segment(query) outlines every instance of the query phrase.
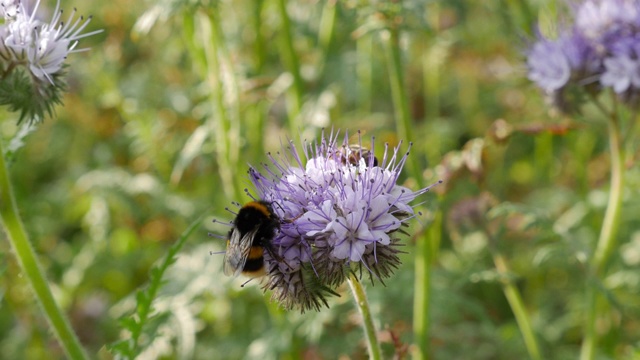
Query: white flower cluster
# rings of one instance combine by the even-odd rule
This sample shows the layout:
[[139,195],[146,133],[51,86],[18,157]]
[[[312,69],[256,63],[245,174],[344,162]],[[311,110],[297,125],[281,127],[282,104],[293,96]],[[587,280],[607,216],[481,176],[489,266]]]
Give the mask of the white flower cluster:
[[61,20],[63,12],[59,7],[59,0],[50,22],[41,21],[38,11],[40,0],[31,8],[28,1],[10,0],[0,0],[0,14],[4,19],[4,23],[0,25],[0,60],[3,64],[3,71],[6,73],[18,66],[25,66],[36,81],[46,81],[54,85],[54,76],[61,72],[64,61],[69,53],[87,50],[76,48],[79,39],[99,33],[101,30],[82,34],[92,17],[85,19],[81,16],[75,19],[76,13],[75,9],[69,15],[66,22]]

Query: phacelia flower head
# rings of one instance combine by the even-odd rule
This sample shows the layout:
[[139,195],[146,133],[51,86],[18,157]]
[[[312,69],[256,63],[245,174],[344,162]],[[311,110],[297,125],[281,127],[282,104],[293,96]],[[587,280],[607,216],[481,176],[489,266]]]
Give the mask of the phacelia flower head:
[[621,99],[635,99],[640,89],[640,0],[587,0],[572,7],[575,24],[562,30],[556,39],[551,39],[540,36],[527,53],[527,61],[529,69],[529,78],[548,94],[555,96],[562,94],[569,88],[584,89],[593,94],[603,89],[609,88],[619,95]]
[[[0,25],[0,68],[3,72],[3,81],[0,85],[0,94],[12,94],[6,99],[0,97],[0,104],[7,104],[14,110],[21,110],[21,117],[41,118],[45,112],[51,113],[53,105],[60,100],[60,94],[64,88],[63,76],[64,70],[64,62],[69,54],[89,50],[77,48],[78,40],[98,33],[103,30],[83,33],[92,18],[75,17],[75,9],[63,20],[63,12],[59,7],[59,0],[49,22],[44,21],[39,11],[40,0],[33,3],[29,1],[1,0],[0,10],[5,22]],[[28,94],[16,96],[17,89],[27,89]]]
[[85,20],[82,16],[74,20],[75,10],[71,12],[66,21],[61,20],[63,12],[59,7],[59,1],[57,2],[52,19],[47,23],[42,21],[37,17],[40,0],[38,0],[33,10],[29,10],[23,2],[7,1],[2,6],[5,19],[6,33],[2,38],[4,47],[10,52],[11,58],[5,60],[12,60],[18,63],[26,63],[33,76],[40,80],[46,80],[53,83],[53,76],[61,70],[62,64],[69,53],[87,50],[85,49],[76,49],[79,39],[99,33],[101,30],[81,34],[90,21],[91,17]]
[[560,89],[567,84],[571,76],[571,68],[568,57],[566,55],[560,42],[543,39],[533,46],[529,54],[527,61],[529,68],[529,79],[535,82],[541,88],[547,92],[552,92]]
[[588,0],[579,5],[575,9],[575,22],[576,30],[588,38],[598,42],[607,42],[621,36],[625,36],[637,32],[640,25],[640,3],[635,0]]
[[264,287],[273,291],[273,298],[287,308],[297,307],[303,311],[326,305],[325,296],[333,294],[351,272],[369,275],[371,281],[385,279],[399,266],[399,235],[405,233],[407,221],[415,216],[412,203],[418,196],[428,191],[430,187],[414,191],[397,184],[410,151],[400,154],[400,145],[392,149],[386,145],[380,163],[370,150],[348,144],[348,135],[340,142],[338,134],[323,135],[319,142],[305,144],[302,155],[291,141],[282,152],[270,157],[271,163],[249,170],[250,179],[257,189],[257,197],[273,204],[273,209],[282,221],[279,233],[271,244],[277,251],[278,260],[266,253],[267,282]]

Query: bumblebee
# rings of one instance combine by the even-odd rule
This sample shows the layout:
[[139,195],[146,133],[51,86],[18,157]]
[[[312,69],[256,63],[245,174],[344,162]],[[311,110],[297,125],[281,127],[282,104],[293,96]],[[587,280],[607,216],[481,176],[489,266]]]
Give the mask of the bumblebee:
[[281,221],[274,212],[270,203],[261,200],[248,202],[240,209],[227,236],[227,246],[224,258],[223,273],[228,276],[236,277],[241,273],[252,278],[259,277],[265,275],[264,251],[267,251],[274,259],[279,259],[273,247],[272,242],[280,228]]
[[348,163],[352,165],[358,165],[361,159],[364,159],[367,167],[369,167],[372,163],[373,167],[378,166],[378,160],[376,156],[368,149],[357,144],[352,144],[348,145],[343,145],[338,151],[340,158],[341,162],[345,165]]

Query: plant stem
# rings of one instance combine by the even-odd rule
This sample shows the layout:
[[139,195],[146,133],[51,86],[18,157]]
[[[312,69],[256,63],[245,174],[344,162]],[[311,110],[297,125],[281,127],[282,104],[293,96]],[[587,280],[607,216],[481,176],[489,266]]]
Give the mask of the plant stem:
[[[135,313],[131,315],[131,320],[137,322],[138,326],[131,330],[131,336],[127,349],[129,358],[134,359],[140,352],[140,346],[139,341],[144,329],[153,313],[157,310],[153,308],[153,302],[156,298],[159,291],[165,283],[163,279],[168,268],[175,263],[176,258],[184,245],[193,232],[201,226],[204,215],[201,215],[198,219],[191,223],[187,229],[182,233],[177,241],[170,247],[161,263],[155,266],[150,272],[150,282],[146,289],[138,291],[136,309]],[[209,213],[206,210],[203,214]]]
[[593,285],[588,282],[586,292],[586,312],[586,321],[584,338],[581,347],[580,360],[590,360],[594,359],[597,340],[597,336],[595,324],[597,319],[597,313],[596,315],[598,299],[597,289],[595,289]]
[[503,291],[512,310],[528,351],[530,358],[534,360],[539,360],[541,357],[539,348],[528,314],[526,310],[521,296],[518,290],[507,277],[509,273],[509,268],[503,256],[499,252],[494,252],[493,257],[494,263],[499,274],[506,278],[502,283]]
[[364,288],[356,276],[352,273],[347,280],[353,294],[356,305],[358,308],[363,320],[363,327],[365,332],[370,360],[377,360],[381,359],[381,351],[377,336],[377,332],[374,324],[369,305]]
[[335,32],[337,13],[337,0],[329,0],[325,2],[322,12],[318,33],[318,43],[321,48],[325,58],[322,63],[326,65],[326,59],[329,55],[331,44]]
[[431,267],[436,258],[442,234],[442,211],[439,210],[435,212],[433,221],[429,226],[423,237],[416,242],[416,250],[414,285],[415,292],[414,295],[413,324],[414,340],[416,347],[413,355],[416,360],[428,359],[430,341],[429,336],[430,311],[431,277]]
[[287,93],[287,107],[289,127],[291,136],[303,130],[299,115],[302,107],[303,85],[298,59],[293,42],[293,31],[286,7],[287,0],[277,0],[277,5],[281,21],[281,45],[282,47],[281,52],[284,62],[293,78],[293,82],[292,86]]
[[254,25],[255,39],[254,44],[255,66],[255,73],[261,73],[266,62],[267,56],[266,50],[265,46],[267,42],[266,41],[262,29],[262,12],[264,4],[264,0],[256,0],[253,2],[252,23],[253,27]]
[[404,84],[404,76],[400,45],[399,44],[399,32],[395,29],[390,29],[382,33],[384,39],[386,43],[386,51],[387,65],[390,79],[390,83],[394,107],[396,126],[399,138],[412,141],[411,123],[411,119],[408,101]]
[[357,63],[356,65],[357,83],[358,109],[364,113],[368,113],[372,110],[373,87],[373,38],[371,34],[366,34],[357,39],[356,44]]
[[[615,248],[617,231],[618,231],[622,204],[622,194],[624,186],[624,155],[617,113],[614,109],[609,118],[608,126],[611,161],[611,181],[609,198],[600,234],[595,252],[591,260],[590,276],[596,281],[604,276],[608,261]],[[597,317],[598,291],[595,284],[589,281],[587,292],[587,323],[585,327],[585,336],[583,340],[580,357],[581,360],[594,360],[598,336],[595,324]]]
[[613,115],[608,124],[611,161],[611,179],[610,194],[600,235],[595,253],[593,259],[594,272],[598,277],[603,273],[616,244],[616,237],[619,225],[622,201],[622,193],[624,185],[624,157],[619,126],[616,115]]
[[[224,41],[219,22],[217,11],[213,10],[199,16],[203,40],[204,57],[208,83],[210,84],[211,96],[215,113],[208,122],[211,134],[215,136],[216,153],[219,172],[225,193],[231,195],[236,199],[242,198],[243,193],[234,180],[236,175],[234,169],[237,169],[240,139],[239,130],[240,125],[239,92],[233,71],[228,72],[232,74],[225,80],[223,68],[225,64],[231,67],[229,57],[224,46]],[[225,88],[229,89],[231,99],[225,98]]]
[[[424,359],[428,356],[430,309],[431,264],[434,250],[430,241],[432,236],[427,235],[423,241],[419,242],[416,249],[417,254],[416,259],[415,277],[416,291],[414,297],[414,338],[417,344],[414,356],[418,359]],[[405,89],[403,68],[399,38],[399,31],[393,27],[382,34],[386,47],[386,57],[394,106],[396,127],[399,138],[412,142],[414,133],[407,94]],[[407,167],[420,188],[424,187],[422,172],[414,156],[407,159]]]
[[[387,65],[389,73],[392,96],[394,106],[396,129],[399,138],[409,142],[413,142],[413,135],[415,132],[412,124],[408,98],[405,87],[403,66],[399,41],[399,33],[397,29],[390,29],[383,34],[383,38],[386,42]],[[423,187],[422,173],[414,157],[409,157],[407,161],[409,170],[417,182],[419,187]]]
[[22,271],[26,276],[45,315],[67,357],[71,359],[87,359],[86,355],[68,320],[55,301],[45,277],[27,235],[20,217],[5,161],[3,147],[0,139],[0,214],[7,237],[18,260],[19,265]]

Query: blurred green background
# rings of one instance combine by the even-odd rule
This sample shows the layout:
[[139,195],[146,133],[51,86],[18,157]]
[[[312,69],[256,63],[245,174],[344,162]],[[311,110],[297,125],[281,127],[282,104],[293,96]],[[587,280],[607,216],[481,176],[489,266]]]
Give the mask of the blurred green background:
[[[248,287],[222,276],[222,256],[208,253],[224,249],[224,242],[206,234],[225,234],[228,229],[210,220],[232,220],[225,208],[233,201],[246,202],[247,165],[265,162],[267,151],[277,152],[284,141],[317,138],[322,128],[364,131],[364,142],[374,135],[377,143],[397,144],[402,126],[393,97],[392,39],[397,35],[404,94],[399,100],[408,110],[410,140],[415,142],[403,183],[415,190],[441,179],[446,182],[418,200],[423,216],[412,225],[401,267],[388,282],[367,287],[386,358],[407,353],[412,343],[415,241],[425,241],[424,228],[440,213],[442,233],[433,261],[429,354],[435,359],[526,359],[527,351],[500,284],[506,277],[495,270],[492,254],[502,254],[511,268],[508,277],[520,290],[546,359],[576,358],[582,338],[586,261],[593,251],[607,199],[608,167],[606,124],[590,106],[571,120],[549,111],[539,91],[526,78],[525,53],[538,20],[545,31],[553,31],[552,22],[561,17],[555,1],[362,1],[204,0],[122,1],[79,3],[66,0],[62,7],[93,15],[90,29],[104,28],[106,32],[81,41],[92,51],[69,56],[69,91],[55,119],[48,119],[28,137],[9,168],[23,219],[56,295],[90,354],[108,355],[104,346],[121,338],[118,318],[131,313],[135,305],[134,291],[148,283],[149,271],[192,221],[206,213],[206,223],[188,239],[154,304],[160,314],[151,321],[142,339],[148,346],[140,358],[251,359],[363,359],[367,357],[358,315],[346,286],[320,313],[283,312],[253,281]],[[603,358],[631,359],[640,355],[640,221],[639,170],[633,161],[629,163],[619,245],[603,285],[609,300],[599,311],[600,353]],[[17,267],[7,241],[0,241],[0,354],[7,359],[64,358]],[[6,140],[18,130],[12,114],[4,112],[0,130]],[[281,5],[285,4],[289,22],[283,22]]]

